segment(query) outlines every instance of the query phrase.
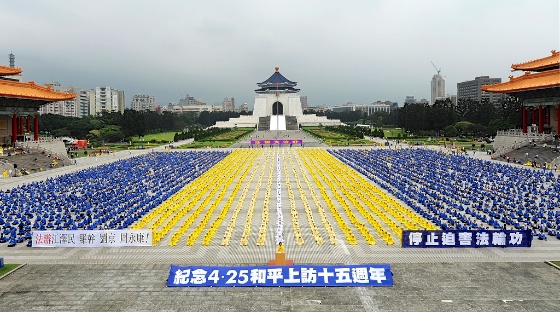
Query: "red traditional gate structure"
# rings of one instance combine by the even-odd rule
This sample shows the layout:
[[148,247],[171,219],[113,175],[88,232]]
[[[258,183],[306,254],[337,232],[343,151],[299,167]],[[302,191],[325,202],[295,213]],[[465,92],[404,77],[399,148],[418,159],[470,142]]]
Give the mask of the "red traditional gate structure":
[[76,95],[73,93],[63,93],[53,91],[50,85],[44,86],[37,85],[32,81],[25,83],[19,81],[19,76],[23,72],[20,68],[0,66],[0,143],[7,144],[17,142],[18,139],[25,138],[25,135],[33,133],[33,140],[39,141],[39,107],[48,103],[73,99]]
[[509,81],[497,84],[483,86],[482,90],[486,92],[502,93],[506,93],[521,100],[523,104],[522,109],[522,133],[535,132],[541,133],[559,134],[560,124],[560,51],[552,50],[550,56],[518,64],[511,64],[512,71],[525,71],[523,75],[517,77],[509,76]]

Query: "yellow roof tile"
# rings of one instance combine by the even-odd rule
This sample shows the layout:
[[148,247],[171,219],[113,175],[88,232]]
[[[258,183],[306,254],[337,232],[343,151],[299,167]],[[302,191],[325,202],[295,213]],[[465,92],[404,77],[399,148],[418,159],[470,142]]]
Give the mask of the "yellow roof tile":
[[525,72],[525,74],[518,77],[509,76],[510,80],[502,83],[482,86],[483,91],[499,93],[517,92],[522,91],[556,87],[560,87],[560,69],[556,69],[535,73]]
[[48,101],[59,101],[73,99],[76,95],[73,93],[65,93],[52,91],[51,86],[44,87],[37,85],[32,81],[25,83],[13,81],[5,80],[0,80],[0,97],[29,99]]
[[546,68],[560,65],[560,51],[551,50],[551,55],[546,57],[526,62],[517,64],[512,64],[511,68],[515,70],[534,71]]
[[4,66],[0,66],[0,76],[9,76],[19,74],[23,71],[22,70],[21,68],[15,68]]

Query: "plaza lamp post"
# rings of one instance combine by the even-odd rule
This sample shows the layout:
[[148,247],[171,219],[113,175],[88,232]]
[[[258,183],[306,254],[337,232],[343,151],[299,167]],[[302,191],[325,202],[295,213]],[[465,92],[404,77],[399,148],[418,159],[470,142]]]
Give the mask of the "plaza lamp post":
[[278,84],[276,84],[276,116],[276,140],[278,140],[278,124],[279,120],[278,113],[279,109],[278,108]]
[[279,93],[278,89],[278,85],[277,83],[276,98],[276,117],[277,121],[276,130],[276,139],[278,140],[279,136],[278,138],[279,119],[279,104],[278,99]]

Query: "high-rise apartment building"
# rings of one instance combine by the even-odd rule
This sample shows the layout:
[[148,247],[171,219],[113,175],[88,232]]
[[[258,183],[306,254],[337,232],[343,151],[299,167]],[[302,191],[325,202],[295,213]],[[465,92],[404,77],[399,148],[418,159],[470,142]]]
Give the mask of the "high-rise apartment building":
[[77,92],[77,97],[79,101],[80,117],[86,116],[90,115],[90,108],[95,101],[95,90],[86,90],[82,89],[79,94]]
[[[53,114],[60,115],[68,117],[82,117],[80,108],[80,104],[79,97],[77,96],[74,98],[69,100],[63,101],[53,102],[43,105],[39,109],[39,114]],[[57,92],[70,93],[74,93],[77,95],[83,90],[79,88],[75,88],[71,86],[62,86],[58,83],[54,82],[56,83],[49,84],[51,89]]]
[[469,99],[479,101],[487,100],[492,103],[500,101],[504,96],[500,93],[489,93],[482,90],[482,86],[492,84],[501,83],[501,78],[491,78],[488,76],[481,76],[477,77],[473,80],[457,83],[457,101],[462,100]]
[[180,99],[178,105],[181,106],[185,106],[198,105],[198,101],[194,97],[190,96],[187,94],[185,97]]
[[438,70],[438,74],[435,74],[432,79],[431,84],[431,104],[435,103],[436,98],[443,97],[445,96],[445,81],[439,73],[439,71]]
[[90,103],[90,114],[95,114],[105,112],[117,112],[124,113],[125,104],[125,100],[124,91],[117,90],[110,87],[96,87],[95,92],[95,101],[92,103]]
[[156,111],[156,106],[155,97],[147,95],[139,94],[137,94],[133,96],[132,101],[132,110],[141,111]]
[[300,96],[300,99],[302,107],[302,111],[304,111],[308,109],[308,107],[307,96]]
[[235,111],[235,101],[233,97],[231,99],[226,97],[224,99],[222,103],[222,107],[223,111]]

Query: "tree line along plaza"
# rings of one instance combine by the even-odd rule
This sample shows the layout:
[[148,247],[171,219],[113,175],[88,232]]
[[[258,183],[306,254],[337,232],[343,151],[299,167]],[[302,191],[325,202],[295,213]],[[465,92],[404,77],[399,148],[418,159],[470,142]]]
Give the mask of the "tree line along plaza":
[[[250,268],[226,269],[178,265],[167,280],[195,287],[203,278],[195,273],[205,272],[203,285],[226,286],[228,271],[236,276],[234,285],[290,285],[290,281],[320,280],[317,272],[325,272],[348,287],[366,283],[379,286],[390,276],[389,267],[381,267],[387,275],[380,275],[378,265],[324,267],[298,266],[302,263],[338,263],[340,251],[357,254],[367,264],[369,254],[379,248],[503,248],[553,245],[560,237],[560,221],[558,173],[545,168],[539,169],[454,152],[450,146],[418,146],[396,143],[371,147],[332,147],[300,130],[300,126],[340,125],[342,121],[303,113],[296,83],[284,77],[277,68],[271,77],[257,85],[254,114],[215,123],[216,128],[248,127],[256,130],[229,148],[180,150],[161,147],[153,150],[122,152],[109,161],[70,166],[76,169],[44,179],[35,179],[32,175],[6,180],[21,179],[0,193],[0,249],[6,253],[28,247],[30,252],[41,247],[80,247],[135,246],[139,248],[195,248],[199,252],[205,248],[222,256],[205,260],[209,266],[233,262],[236,256],[221,254],[221,250],[235,247],[248,252],[234,261],[256,264]],[[495,142],[506,142],[497,151],[506,155],[523,152],[523,148],[535,148],[530,143],[553,142],[559,123],[559,53],[553,52],[552,56],[512,66],[527,72],[510,81],[485,87],[486,92],[510,93],[523,101],[523,129],[500,132]],[[38,138],[38,106],[70,96],[30,83],[0,80],[3,132],[15,147],[38,153],[47,143]],[[34,140],[19,143],[18,136],[30,129],[34,123]],[[257,267],[273,257],[281,269]],[[19,69],[0,67],[0,75],[14,75]],[[541,157],[556,157],[551,148],[539,150]],[[535,130],[528,123],[531,117],[538,121]],[[279,142],[264,149],[262,142]],[[309,255],[306,248],[313,246],[317,253]],[[269,250],[266,257],[256,256],[264,249]],[[545,126],[552,128],[554,133],[544,133]],[[283,267],[290,259],[295,265]],[[511,139],[519,146],[511,149]],[[243,145],[255,148],[235,148]]]

